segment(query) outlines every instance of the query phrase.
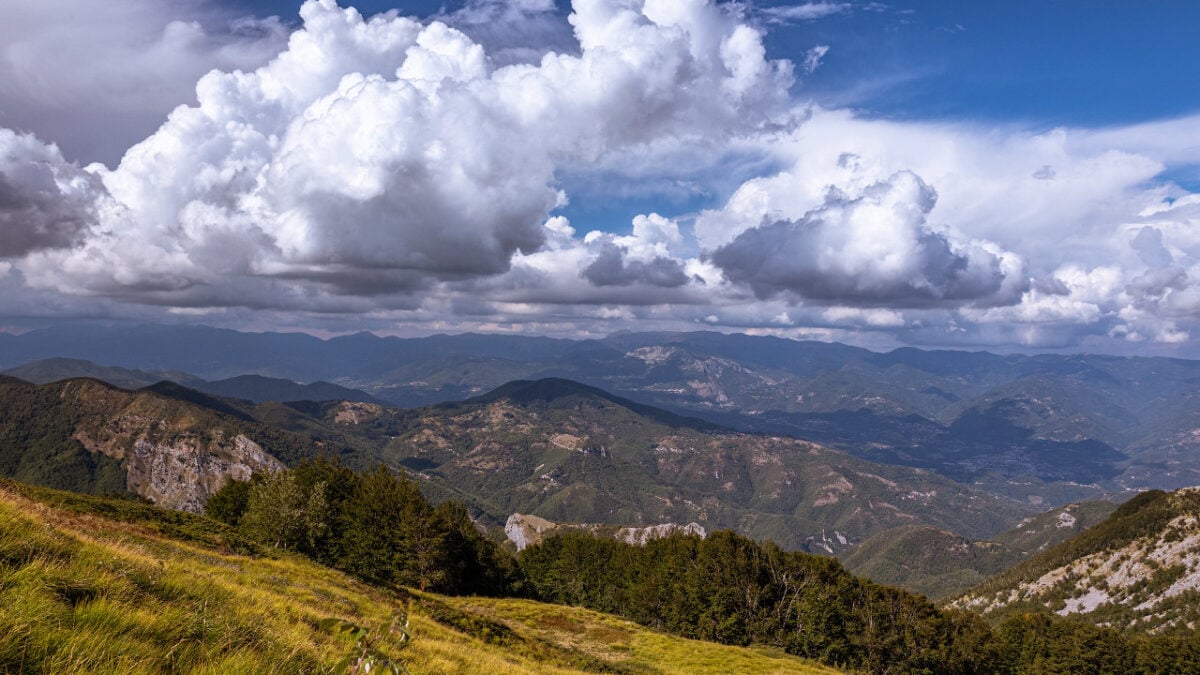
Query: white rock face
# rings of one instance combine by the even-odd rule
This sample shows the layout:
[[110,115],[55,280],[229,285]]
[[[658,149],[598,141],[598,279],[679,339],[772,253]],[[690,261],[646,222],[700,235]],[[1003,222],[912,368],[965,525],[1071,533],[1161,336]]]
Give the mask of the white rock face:
[[693,522],[686,525],[680,525],[673,523],[669,523],[639,528],[626,527],[618,530],[615,538],[626,543],[642,546],[652,540],[667,537],[677,532],[687,535],[697,535],[703,538],[707,536],[705,528]]
[[[1171,498],[1186,512],[1172,519],[1159,531],[1136,539],[1122,546],[1084,556],[1046,572],[1037,578],[1021,582],[1014,588],[983,595],[968,595],[953,602],[952,606],[988,614],[1018,601],[1049,601],[1055,597],[1062,599],[1061,606],[1051,606],[1058,615],[1086,615],[1105,605],[1125,605],[1141,614],[1139,621],[1155,631],[1188,622],[1177,615],[1179,610],[1168,602],[1184,594],[1200,590],[1200,512],[1195,511],[1197,487],[1177,491]],[[1065,525],[1061,515],[1058,527],[1071,526]]]
[[558,525],[552,522],[533,515],[526,515],[514,513],[507,520],[504,530],[507,538],[515,544],[519,552],[528,546],[540,542],[542,538],[541,534],[557,529]]
[[626,356],[639,359],[649,365],[656,365],[664,363],[672,358],[679,351],[673,347],[652,346],[635,349],[627,353]]
[[230,440],[216,439],[204,444],[197,438],[182,438],[170,443],[155,444],[145,440],[137,440],[128,459],[127,487],[133,492],[149,499],[158,506],[180,510],[201,512],[209,496],[219,490],[230,480],[248,480],[253,473],[263,471],[274,472],[284,469],[283,465],[246,436],[240,434]]
[[514,513],[506,520],[505,533],[508,539],[513,542],[519,552],[527,547],[541,542],[545,537],[559,531],[586,531],[602,537],[610,532],[613,539],[635,545],[643,545],[652,540],[669,536],[677,532],[689,535],[707,536],[705,528],[695,522],[684,525],[667,523],[644,527],[626,527],[613,530],[612,526],[596,524],[559,524],[537,516]]

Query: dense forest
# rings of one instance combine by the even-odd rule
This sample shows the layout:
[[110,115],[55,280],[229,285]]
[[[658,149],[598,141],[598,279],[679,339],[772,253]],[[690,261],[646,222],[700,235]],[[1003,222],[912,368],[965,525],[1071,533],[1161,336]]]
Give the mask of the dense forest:
[[578,532],[561,533],[523,551],[518,560],[478,530],[465,507],[452,501],[433,506],[421,494],[416,483],[383,467],[359,473],[330,460],[306,460],[292,469],[242,483],[232,482],[209,500],[207,514],[229,524],[258,545],[292,550],[381,586],[405,586],[451,594],[526,597],[609,612],[675,635],[735,645],[764,644],[848,670],[880,673],[1200,673],[1200,640],[1189,634],[1150,637],[1035,613],[1012,616],[994,627],[973,613],[941,609],[924,597],[852,576],[833,558],[788,551],[723,530],[705,538],[678,534],[637,546]]
[[521,552],[521,567],[535,593],[543,600],[590,607],[684,636],[733,644],[765,644],[850,670],[885,673],[1200,673],[1200,640],[1191,632],[1151,638],[1039,613],[1016,615],[993,627],[975,614],[941,609],[921,596],[851,576],[835,559],[782,550],[771,543],[760,544],[730,532],[718,532],[708,538],[676,535],[640,547],[573,532],[554,537]]
[[322,564],[341,569],[372,583],[391,586],[406,586],[449,594],[512,595],[520,589],[519,570],[513,557],[478,531],[465,507],[454,501],[432,506],[414,482],[383,467],[358,473],[336,462],[321,458],[303,461],[294,468],[270,475],[257,474],[250,482],[231,482],[211,497],[206,506],[207,515],[237,527],[240,532],[259,544],[299,552]]

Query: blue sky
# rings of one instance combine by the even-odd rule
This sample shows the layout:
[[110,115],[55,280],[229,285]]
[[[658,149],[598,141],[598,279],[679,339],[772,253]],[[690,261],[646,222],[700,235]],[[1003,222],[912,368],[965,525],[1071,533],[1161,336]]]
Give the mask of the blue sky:
[[[1131,2],[1076,0],[1020,0],[959,2],[902,0],[893,2],[829,2],[848,8],[816,20],[772,24],[765,43],[774,56],[802,60],[805,52],[817,43],[831,46],[821,68],[799,86],[801,92],[831,106],[850,105],[876,115],[906,119],[965,118],[998,122],[1014,121],[1042,126],[1115,124],[1177,116],[1200,110],[1200,72],[1191,65],[1200,62],[1200,41],[1189,27],[1200,26],[1200,3],[1178,0]],[[365,14],[396,9],[405,14],[427,16],[461,7],[462,2],[361,0],[352,4]],[[230,3],[230,7],[294,21],[299,3],[292,0],[262,0]],[[798,4],[779,0],[750,3],[760,9]],[[568,9],[560,0],[560,14]]]
[[718,329],[857,343],[1021,350],[1079,350],[1200,356],[1200,81],[1200,44],[1186,28],[1200,24],[1200,5],[1188,2],[898,2],[654,0],[479,0],[401,3],[339,0],[288,1],[170,0],[46,0],[0,4],[0,331],[75,319],[198,322],[241,328],[413,334],[470,330],[581,336],[630,329]]
[[[1200,108],[1200,74],[1190,66],[1200,60],[1200,40],[1186,27],[1200,25],[1200,4],[1185,1],[1113,2],[1015,0],[1002,2],[893,2],[885,12],[853,11],[772,34],[767,44],[784,47],[798,36],[832,45],[824,65],[809,82],[820,99],[827,94],[835,101],[860,85],[866,90],[861,97],[850,94],[845,102],[883,116],[906,118],[966,118],[999,122],[1016,121],[1037,125],[1106,125],[1184,115]],[[872,81],[895,84],[871,88]]]

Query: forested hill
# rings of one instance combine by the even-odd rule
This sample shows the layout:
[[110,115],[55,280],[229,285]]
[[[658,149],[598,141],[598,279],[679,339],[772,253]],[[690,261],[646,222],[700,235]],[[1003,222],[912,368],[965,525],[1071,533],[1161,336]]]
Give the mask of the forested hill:
[[463,499],[501,525],[513,513],[532,514],[555,522],[604,523],[631,526],[696,522],[710,531],[727,527],[759,539],[773,539],[786,548],[833,553],[883,530],[915,522],[934,525],[978,538],[1004,531],[1036,508],[979,491],[927,471],[872,463],[819,445],[791,438],[730,432],[701,421],[641,405],[578,383],[552,379],[508,384],[487,395],[461,402],[408,410],[352,403],[294,406],[287,423],[297,429],[320,425],[331,432],[375,440],[382,461],[408,468],[430,494]]

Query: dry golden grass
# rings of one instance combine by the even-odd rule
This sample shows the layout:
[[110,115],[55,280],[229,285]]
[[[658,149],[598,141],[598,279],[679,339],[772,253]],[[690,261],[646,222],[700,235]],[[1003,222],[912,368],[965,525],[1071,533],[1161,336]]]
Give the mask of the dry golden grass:
[[[120,522],[88,512],[90,503],[103,513],[126,509],[120,502],[71,497],[73,510],[51,507],[39,499],[50,494],[5,483],[0,484],[0,672],[197,673],[323,673],[349,651],[346,644],[318,627],[319,620],[335,616],[368,626],[382,625],[395,611],[410,610],[413,641],[401,652],[393,637],[380,643],[383,652],[403,657],[412,673],[562,673],[595,672],[660,673],[826,673],[834,671],[777,652],[721,646],[663,635],[613,617],[586,610],[511,599],[452,598],[420,593],[396,593],[364,585],[341,573],[292,556],[252,557],[225,552],[197,537],[190,543],[166,536],[153,522],[138,523],[146,507],[127,508],[138,515]],[[207,522],[199,517],[183,526],[201,532]]]

